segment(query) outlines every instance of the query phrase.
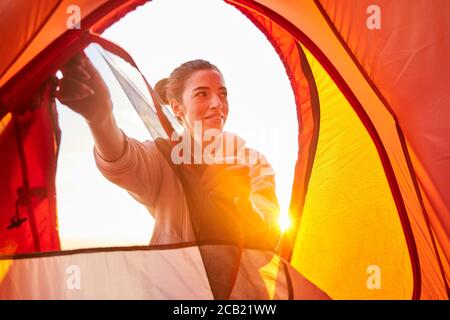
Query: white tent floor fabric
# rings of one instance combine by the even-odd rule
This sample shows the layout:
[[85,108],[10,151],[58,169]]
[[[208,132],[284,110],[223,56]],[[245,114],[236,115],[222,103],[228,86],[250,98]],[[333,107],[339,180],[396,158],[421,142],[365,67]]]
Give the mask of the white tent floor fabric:
[[[192,246],[164,249],[144,247],[105,249],[94,249],[66,251],[0,259],[0,299],[170,299],[201,300],[214,299],[208,280],[200,252],[200,246]],[[306,279],[277,255],[269,251],[243,249],[237,274],[229,298],[238,300],[249,299],[329,299],[326,294]],[[227,247],[226,245],[214,245],[216,250]]]

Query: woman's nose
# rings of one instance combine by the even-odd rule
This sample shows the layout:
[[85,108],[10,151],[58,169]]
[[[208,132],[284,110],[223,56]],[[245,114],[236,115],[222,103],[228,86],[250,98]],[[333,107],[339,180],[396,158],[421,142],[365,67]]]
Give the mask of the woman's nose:
[[212,95],[212,100],[210,105],[210,109],[211,108],[215,109],[222,108],[223,104],[222,106],[222,101],[218,95]]

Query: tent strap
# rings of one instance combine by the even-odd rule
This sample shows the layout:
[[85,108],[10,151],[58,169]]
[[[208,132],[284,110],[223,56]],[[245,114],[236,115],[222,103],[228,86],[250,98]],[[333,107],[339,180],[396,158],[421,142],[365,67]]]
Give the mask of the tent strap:
[[31,199],[32,199],[32,193],[30,189],[29,180],[29,176],[26,159],[23,143],[22,130],[18,114],[14,112],[12,116],[17,145],[18,154],[21,166],[23,186],[18,189],[18,199],[16,203],[16,211],[18,208],[19,202],[23,202],[27,208],[28,214],[35,251],[39,252],[41,247],[40,242],[35,216],[34,210]]

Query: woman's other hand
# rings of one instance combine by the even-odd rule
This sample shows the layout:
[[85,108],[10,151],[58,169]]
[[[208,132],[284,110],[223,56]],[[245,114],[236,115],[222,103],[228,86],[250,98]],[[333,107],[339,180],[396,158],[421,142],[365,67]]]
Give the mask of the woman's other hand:
[[216,164],[208,166],[202,177],[202,184],[206,192],[213,196],[225,199],[235,199],[235,201],[242,200],[249,200],[251,188],[250,182],[251,183],[248,166],[240,164],[235,164],[231,165],[227,164]]

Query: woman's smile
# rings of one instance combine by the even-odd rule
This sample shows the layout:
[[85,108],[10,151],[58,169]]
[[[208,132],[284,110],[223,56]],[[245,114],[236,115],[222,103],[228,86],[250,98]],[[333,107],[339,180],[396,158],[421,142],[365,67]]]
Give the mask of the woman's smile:
[[216,112],[208,114],[207,115],[203,117],[203,121],[205,122],[205,121],[211,124],[218,124],[221,126],[222,126],[225,118],[223,113],[219,112]]

